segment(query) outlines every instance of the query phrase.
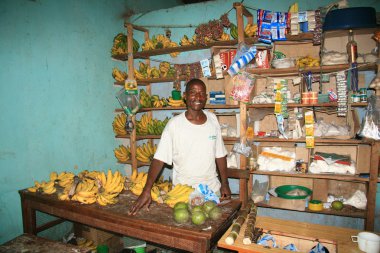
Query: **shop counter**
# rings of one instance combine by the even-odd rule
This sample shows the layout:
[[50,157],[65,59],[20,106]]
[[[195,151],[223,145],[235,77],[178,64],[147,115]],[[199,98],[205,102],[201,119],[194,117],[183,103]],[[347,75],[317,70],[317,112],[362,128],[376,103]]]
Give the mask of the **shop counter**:
[[[128,191],[120,193],[118,203],[113,205],[103,206],[96,204],[88,205],[73,201],[62,201],[58,199],[56,194],[48,195],[20,190],[19,192],[21,197],[24,233],[36,234],[43,229],[49,228],[49,224],[45,224],[39,227],[36,226],[36,211],[40,211],[57,217],[61,219],[83,224],[117,234],[132,237],[176,249],[192,252],[207,252],[215,245],[219,239],[232,223],[242,203],[237,199],[233,199],[226,202],[222,203],[221,207],[224,215],[219,219],[215,221],[207,220],[206,223],[200,226],[193,225],[189,222],[185,224],[177,224],[173,218],[172,209],[164,204],[151,203],[149,210],[142,209],[134,216],[128,215],[128,210],[133,202],[138,198]],[[52,222],[53,226],[59,222]]]

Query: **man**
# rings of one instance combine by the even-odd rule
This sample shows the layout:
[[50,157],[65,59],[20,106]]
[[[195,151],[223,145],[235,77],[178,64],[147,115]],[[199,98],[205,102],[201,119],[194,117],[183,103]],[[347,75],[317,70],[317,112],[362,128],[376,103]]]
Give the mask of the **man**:
[[[207,100],[206,86],[203,81],[196,79],[192,79],[187,83],[185,93],[187,110],[179,115],[172,118],[168,123],[164,130],[159,144],[150,167],[146,184],[142,193],[129,210],[130,214],[135,215],[140,209],[144,207],[148,208],[152,200],[150,192],[154,182],[160,173],[165,163],[168,164],[173,164],[173,184],[186,184],[195,187],[200,183],[208,185],[215,193],[220,194],[221,199],[230,199],[231,193],[227,177],[227,163],[226,158],[227,152],[225,148],[221,134],[220,126],[216,116],[212,113],[203,110]],[[216,169],[218,168],[221,181],[220,183]]]

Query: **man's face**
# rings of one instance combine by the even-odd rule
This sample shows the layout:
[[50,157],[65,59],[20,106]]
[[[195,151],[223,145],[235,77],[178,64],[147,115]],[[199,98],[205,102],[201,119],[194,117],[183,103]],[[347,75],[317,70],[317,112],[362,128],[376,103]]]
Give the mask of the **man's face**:
[[206,89],[202,84],[197,83],[193,83],[189,88],[189,89],[186,93],[186,103],[188,108],[197,111],[203,109],[205,105],[207,100],[207,96]]

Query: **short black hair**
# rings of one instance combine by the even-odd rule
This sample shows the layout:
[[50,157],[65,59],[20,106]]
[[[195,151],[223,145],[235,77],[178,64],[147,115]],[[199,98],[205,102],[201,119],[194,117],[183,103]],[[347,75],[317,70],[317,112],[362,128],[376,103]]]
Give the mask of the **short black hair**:
[[196,84],[200,84],[204,86],[206,90],[206,86],[205,84],[202,80],[195,78],[193,79],[192,79],[186,83],[186,90],[184,91],[188,92],[190,88],[191,85]]

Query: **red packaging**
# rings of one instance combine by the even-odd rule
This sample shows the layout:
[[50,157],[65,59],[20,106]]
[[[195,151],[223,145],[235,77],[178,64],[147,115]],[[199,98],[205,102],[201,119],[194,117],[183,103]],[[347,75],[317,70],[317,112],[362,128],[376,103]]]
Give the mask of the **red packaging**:
[[269,69],[270,65],[269,66],[270,58],[270,54],[269,50],[265,50],[267,49],[263,50],[257,50],[257,53],[255,57],[256,67],[258,68]]
[[228,69],[231,65],[233,62],[233,60],[236,54],[236,50],[231,50],[224,52],[220,52],[219,54],[222,62],[222,66],[225,65],[226,65],[226,69]]

